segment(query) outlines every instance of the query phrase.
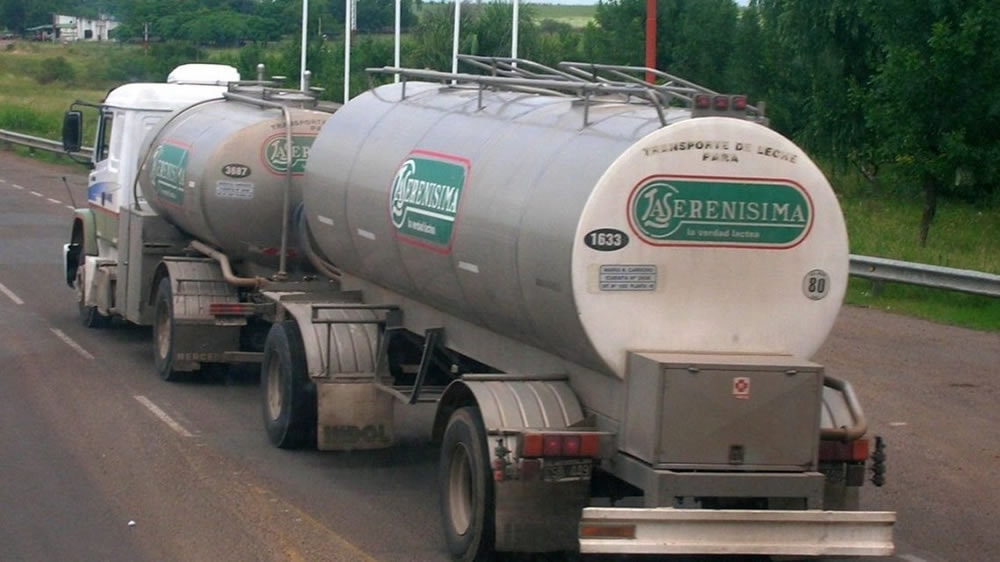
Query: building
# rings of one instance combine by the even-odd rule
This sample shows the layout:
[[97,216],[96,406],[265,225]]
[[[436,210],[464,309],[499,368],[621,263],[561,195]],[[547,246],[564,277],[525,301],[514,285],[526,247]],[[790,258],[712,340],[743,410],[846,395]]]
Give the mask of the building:
[[54,14],[53,19],[53,26],[56,31],[54,39],[60,41],[107,41],[111,30],[118,26],[119,22],[103,16],[99,19],[92,19],[73,16]]

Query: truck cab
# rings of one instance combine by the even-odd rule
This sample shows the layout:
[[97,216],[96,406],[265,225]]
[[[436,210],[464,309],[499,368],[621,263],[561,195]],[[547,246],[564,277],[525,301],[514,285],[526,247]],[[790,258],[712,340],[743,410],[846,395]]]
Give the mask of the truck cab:
[[238,70],[227,65],[187,64],[173,69],[165,83],[130,83],[111,90],[100,104],[76,102],[67,113],[64,123],[63,141],[68,153],[80,150],[83,118],[81,106],[96,109],[98,116],[94,144],[89,159],[88,196],[87,207],[75,210],[70,242],[64,246],[64,269],[67,283],[76,290],[81,320],[87,326],[106,324],[113,314],[120,314],[132,323],[149,324],[148,314],[130,315],[118,310],[114,303],[125,301],[117,296],[117,270],[119,245],[128,234],[122,231],[121,210],[132,204],[138,196],[134,188],[145,138],[173,111],[204,101],[221,98],[228,83],[240,80]]

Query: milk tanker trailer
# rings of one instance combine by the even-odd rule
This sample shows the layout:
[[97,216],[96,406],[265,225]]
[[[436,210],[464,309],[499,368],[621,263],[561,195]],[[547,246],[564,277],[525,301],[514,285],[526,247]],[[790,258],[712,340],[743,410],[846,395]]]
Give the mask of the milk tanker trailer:
[[[183,167],[185,179],[209,169],[162,153],[167,134],[154,136],[138,185],[156,212],[151,222],[179,236],[170,248],[141,236],[140,246],[156,272],[144,297],[152,304],[157,368],[164,378],[214,362],[261,361],[262,417],[274,446],[345,450],[392,446],[394,404],[436,403],[432,438],[440,444],[439,490],[446,545],[456,560],[481,560],[497,551],[818,555],[885,555],[891,553],[894,513],[858,511],[868,460],[880,486],[885,452],[877,439],[870,459],[864,414],[849,385],[809,360],[832,328],[847,284],[848,242],[837,200],[824,176],[797,146],[761,124],[763,118],[740,97],[724,96],[662,73],[663,85],[650,87],[630,77],[635,69],[567,64],[556,70],[522,60],[462,58],[493,75],[454,74],[392,68],[403,80],[355,97],[321,123],[304,170],[301,205],[292,196],[269,221],[232,221],[234,204],[251,218],[280,204],[214,175],[215,202],[198,198],[199,189],[162,186],[164,165]],[[245,140],[222,134],[204,148],[228,155],[210,162],[254,169],[261,163],[222,148]],[[307,267],[290,271],[268,251],[279,240],[293,239]],[[217,125],[211,112],[204,112],[203,131]],[[253,194],[219,202],[221,193]]]

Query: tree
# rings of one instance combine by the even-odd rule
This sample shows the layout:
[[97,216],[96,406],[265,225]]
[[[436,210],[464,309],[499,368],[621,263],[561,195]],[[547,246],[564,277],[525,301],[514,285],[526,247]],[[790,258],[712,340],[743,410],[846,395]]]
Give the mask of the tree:
[[793,0],[754,0],[746,15],[759,14],[762,31],[758,47],[765,60],[766,71],[756,77],[755,91],[765,90],[773,108],[770,115],[776,127],[795,139],[812,152],[832,160],[867,165],[873,158],[866,136],[864,92],[873,75],[879,46],[872,36],[870,25],[862,17],[854,0],[833,0],[825,2],[805,2]]
[[[733,0],[657,0],[656,43],[656,67],[684,78],[718,90],[731,90],[733,85],[727,83],[734,47],[734,37],[740,12]],[[646,0],[609,0],[598,4],[595,13],[596,24],[588,25],[584,32],[583,53],[587,59],[597,62],[638,66],[645,66],[646,16]]]
[[885,53],[865,98],[867,124],[875,140],[875,150],[884,160],[892,162],[923,191],[924,205],[919,234],[920,243],[925,246],[941,195],[956,196],[974,200],[985,200],[998,190],[993,180],[1000,169],[1000,96],[1000,86],[993,77],[1000,75],[1000,14],[991,0],[935,0],[916,3],[903,0],[878,0],[864,3],[862,9]]

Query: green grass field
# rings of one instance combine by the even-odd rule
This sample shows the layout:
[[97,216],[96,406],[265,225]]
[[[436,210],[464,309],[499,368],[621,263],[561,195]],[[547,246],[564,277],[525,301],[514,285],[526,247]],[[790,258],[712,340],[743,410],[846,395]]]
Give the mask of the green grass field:
[[[931,228],[926,248],[918,243],[919,224],[923,208],[917,193],[910,197],[874,195],[871,188],[862,189],[858,175],[833,173],[830,180],[838,192],[849,233],[851,253],[984,272],[1000,275],[1000,208],[996,204],[985,208],[954,202],[941,202]],[[852,279],[847,296],[848,303],[912,315],[940,322],[986,330],[1000,330],[1000,299],[955,293],[898,284],[877,284],[859,279]]]
[[542,21],[546,19],[551,19],[559,22],[566,23],[576,28],[584,28],[589,22],[593,20],[596,9],[596,5],[572,5],[550,4],[531,4],[537,15],[537,21]]
[[[901,193],[897,186],[871,187],[863,184],[856,174],[833,172],[828,174],[841,202],[848,228],[852,253],[1000,274],[1000,202],[984,208],[943,201],[931,230],[927,247],[922,247],[917,243],[918,226],[922,209],[918,196],[882,195],[878,193]],[[92,81],[95,71],[121,46],[92,44],[69,46],[20,42],[0,45],[0,128],[54,139],[58,138],[63,113],[74,99],[99,102],[113,83]],[[876,287],[864,280],[852,279],[847,298],[849,303],[913,315],[937,321],[986,330],[1000,330],[1000,300],[893,284]],[[593,6],[541,5],[539,11],[545,17],[568,17],[583,8],[593,11]],[[56,66],[71,68],[72,79],[52,79],[44,73]],[[84,144],[89,144],[93,134],[88,132]],[[61,56],[63,63],[52,63]]]

